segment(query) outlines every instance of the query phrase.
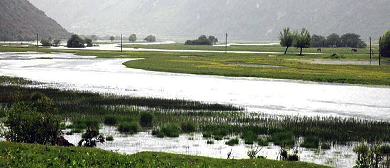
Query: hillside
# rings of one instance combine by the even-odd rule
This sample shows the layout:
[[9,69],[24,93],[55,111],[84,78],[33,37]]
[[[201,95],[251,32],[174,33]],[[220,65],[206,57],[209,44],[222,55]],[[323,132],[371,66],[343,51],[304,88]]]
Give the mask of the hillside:
[[38,9],[34,6],[27,0],[0,0],[0,40],[4,41],[25,40],[31,40],[36,39],[37,32],[42,38],[65,38],[69,36],[69,33],[55,21],[47,16],[44,12]]
[[182,40],[195,38],[202,34],[215,35],[222,40],[226,31],[229,35],[229,39],[262,41],[267,40],[277,40],[279,31],[288,26],[294,29],[305,27],[313,34],[329,35],[331,33],[337,33],[341,35],[350,32],[360,34],[366,42],[371,35],[375,40],[390,27],[390,0],[380,0],[371,1],[363,0],[324,0],[247,0],[243,1],[237,0],[163,0],[134,0],[130,1],[118,0],[92,0],[88,1],[70,0],[29,0],[34,4],[54,18],[62,25],[70,31],[81,34],[95,34],[101,36],[137,33],[138,37],[144,37],[149,34],[153,34],[160,40],[165,39]]

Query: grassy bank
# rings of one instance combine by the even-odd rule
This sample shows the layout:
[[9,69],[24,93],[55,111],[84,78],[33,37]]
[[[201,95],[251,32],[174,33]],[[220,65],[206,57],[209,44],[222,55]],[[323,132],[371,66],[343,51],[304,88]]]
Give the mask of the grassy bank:
[[325,166],[302,162],[293,162],[269,160],[265,159],[239,160],[232,160],[218,159],[203,157],[174,154],[152,152],[143,152],[132,155],[122,155],[112,152],[92,148],[70,147],[61,147],[26,144],[20,143],[0,142],[0,167],[292,167],[311,167],[316,168]]

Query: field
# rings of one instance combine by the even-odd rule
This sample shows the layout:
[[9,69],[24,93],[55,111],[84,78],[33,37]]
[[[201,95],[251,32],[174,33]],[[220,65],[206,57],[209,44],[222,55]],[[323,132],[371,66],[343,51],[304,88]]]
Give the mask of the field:
[[328,167],[304,162],[299,162],[277,161],[264,159],[240,160],[234,160],[216,159],[204,157],[183,155],[154,152],[143,152],[132,155],[121,155],[113,152],[105,151],[99,149],[75,147],[59,147],[28,144],[4,142],[0,142],[0,167],[266,167],[288,167],[292,168],[299,167],[317,168]]
[[[244,77],[254,77],[299,80],[321,82],[376,85],[390,85],[390,71],[389,58],[382,58],[381,62],[383,66],[377,66],[378,62],[378,53],[374,54],[372,58],[372,65],[369,64],[369,49],[358,49],[358,52],[351,53],[350,48],[323,48],[321,52],[316,52],[316,48],[312,48],[304,49],[304,56],[298,56],[299,50],[295,48],[290,48],[287,56],[282,53],[264,54],[257,54],[251,53],[247,54],[225,53],[211,53],[203,52],[199,53],[185,52],[168,52],[116,51],[96,51],[74,50],[56,50],[45,48],[37,49],[33,47],[27,48],[18,48],[0,47],[0,52],[15,51],[64,52],[71,52],[80,55],[92,55],[101,58],[144,58],[143,60],[131,61],[124,63],[127,67],[132,68],[156,71],[197,74]],[[179,44],[165,44],[163,45],[126,45],[126,47],[189,50],[187,49],[206,50],[224,50],[224,47],[202,46],[190,46]],[[248,51],[271,52],[283,52],[285,48],[277,46],[229,46],[228,51]],[[318,64],[311,61],[313,60],[325,60],[337,62],[341,64]],[[369,65],[344,65],[342,63],[349,61],[363,62]],[[337,57],[332,57],[333,53],[337,53]]]

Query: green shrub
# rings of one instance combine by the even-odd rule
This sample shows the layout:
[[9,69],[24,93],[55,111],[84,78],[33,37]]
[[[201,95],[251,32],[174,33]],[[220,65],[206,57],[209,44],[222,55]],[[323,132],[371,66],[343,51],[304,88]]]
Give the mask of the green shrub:
[[257,135],[251,131],[246,131],[248,132],[244,132],[241,136],[244,140],[244,143],[247,144],[253,144],[253,142],[258,140],[258,135]]
[[4,109],[0,109],[0,118],[6,117],[6,110]]
[[89,128],[95,130],[99,130],[99,122],[100,124],[99,120],[90,118],[84,118],[80,119],[74,119],[72,124],[72,128],[83,129]]
[[322,149],[331,149],[331,147],[329,143],[322,143],[321,148]]
[[106,137],[106,141],[113,141],[114,139],[115,138],[111,135],[110,135]]
[[302,142],[300,146],[302,147],[311,148],[318,148],[319,144],[319,138],[315,137],[305,137],[304,140],[303,144]]
[[142,112],[140,115],[140,125],[143,127],[151,127],[152,125],[153,117],[153,113],[149,112]]
[[268,141],[262,138],[258,138],[257,141],[256,141],[259,146],[268,146],[269,145]]
[[180,133],[180,127],[176,124],[172,123],[170,124],[169,124],[163,127],[162,130],[162,131],[166,136],[171,137],[179,137]]
[[212,140],[207,140],[207,142],[205,143],[210,144],[214,144],[214,141]]
[[30,97],[30,100],[33,101],[37,101],[42,98],[45,97],[44,94],[43,94],[39,92],[33,92]]
[[203,132],[202,135],[203,133],[203,137],[208,138],[212,137],[212,133],[210,132]]
[[226,145],[233,146],[237,144],[239,144],[239,140],[236,136],[236,138],[231,139],[225,143]]
[[182,132],[188,133],[195,132],[196,130],[196,125],[192,122],[189,121],[181,123],[181,128]]
[[213,136],[214,140],[222,140],[223,138],[223,136],[219,135],[215,135]]
[[86,133],[82,135],[82,139],[79,141],[78,146],[89,147],[96,147],[97,143],[96,145],[97,142],[103,143],[104,141],[104,137],[101,135],[100,135],[98,131],[88,128],[87,130],[86,128]]
[[136,122],[132,122],[130,123],[123,123],[119,124],[118,128],[117,128],[119,132],[124,133],[128,133],[132,134],[137,133],[140,129],[140,125]]
[[289,147],[294,146],[295,142],[295,138],[292,132],[278,132],[280,133],[276,133],[272,134],[269,138],[269,141],[274,142],[275,145],[285,146]]
[[23,102],[15,104],[9,111],[6,112],[7,121],[6,119],[6,126],[9,128],[7,132],[5,132],[5,136],[9,141],[16,142],[32,143],[45,144],[50,144],[55,145],[57,142],[57,138],[60,134],[60,118],[50,113],[45,113],[34,111],[37,109],[33,108]]
[[104,121],[104,123],[105,125],[114,126],[117,124],[117,117],[113,116],[105,116]]

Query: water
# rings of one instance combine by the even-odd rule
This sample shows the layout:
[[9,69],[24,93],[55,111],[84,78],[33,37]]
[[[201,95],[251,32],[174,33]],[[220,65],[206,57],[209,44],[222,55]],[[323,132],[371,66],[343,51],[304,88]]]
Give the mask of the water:
[[[122,63],[133,59],[97,59],[93,57],[82,57],[56,53],[51,54],[31,53],[0,53],[0,75],[16,76],[47,83],[47,86],[63,89],[73,89],[103,93],[112,93],[122,95],[153,97],[176,99],[194,100],[213,103],[231,104],[243,107],[249,112],[261,112],[271,114],[307,116],[331,116],[354,117],[379,120],[389,120],[390,101],[390,87],[355,85],[345,85],[285,80],[239,77],[228,77],[201,75],[196,75],[156,72],[126,68]],[[54,59],[38,59],[36,58],[51,58]]]
[[[107,141],[104,143],[98,143],[96,147],[106,150],[108,150],[125,154],[134,154],[143,151],[147,151],[168,152],[172,153],[221,158],[226,159],[229,152],[231,151],[231,159],[248,159],[247,152],[250,150],[254,150],[259,146],[255,145],[246,145],[241,139],[238,145],[232,146],[225,145],[226,139],[218,141],[214,140],[214,144],[206,144],[207,139],[203,138],[202,134],[198,133],[190,134],[183,134],[176,138],[158,138],[151,135],[151,132],[140,132],[134,135],[130,135],[120,134],[113,126],[102,126],[100,133],[114,136],[114,141]],[[334,145],[328,150],[309,149],[301,147],[297,148],[300,161],[310,162],[343,168],[348,167],[353,167],[358,156],[352,151],[356,144],[351,144],[349,145]],[[264,156],[268,158],[277,160],[279,157],[279,153],[281,148],[270,143],[270,146],[259,147],[260,151],[257,156]],[[81,134],[75,134],[73,135],[65,135],[65,138],[75,145],[81,138]],[[287,153],[292,154],[294,149],[292,149]],[[297,142],[298,144],[302,142]]]

